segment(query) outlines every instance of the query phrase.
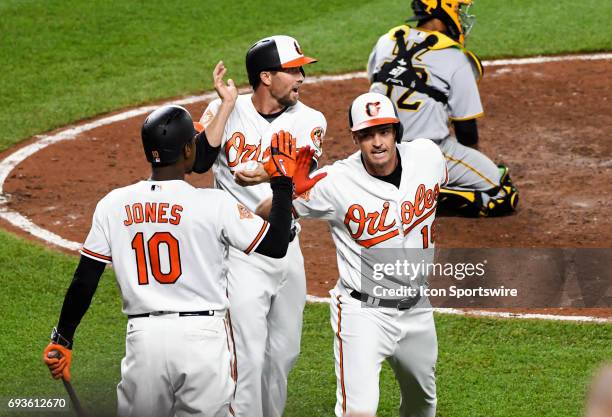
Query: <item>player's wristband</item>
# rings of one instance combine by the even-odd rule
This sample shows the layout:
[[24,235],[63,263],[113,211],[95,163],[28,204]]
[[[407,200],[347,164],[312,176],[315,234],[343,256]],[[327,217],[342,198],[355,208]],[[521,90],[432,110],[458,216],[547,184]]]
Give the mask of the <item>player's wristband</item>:
[[53,343],[60,345],[67,348],[68,349],[72,349],[73,343],[73,342],[69,340],[64,337],[58,332],[56,327],[54,327],[51,334],[50,338]]
[[290,190],[293,194],[293,183],[292,178],[284,176],[276,176],[278,177],[274,177],[270,178],[270,185],[272,189],[277,189]]

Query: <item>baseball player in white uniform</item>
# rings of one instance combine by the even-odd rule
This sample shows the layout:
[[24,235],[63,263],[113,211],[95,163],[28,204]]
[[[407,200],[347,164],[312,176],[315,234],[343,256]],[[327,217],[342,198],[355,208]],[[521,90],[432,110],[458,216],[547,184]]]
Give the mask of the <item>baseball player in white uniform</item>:
[[[148,160],[152,165],[152,178],[110,192],[96,206],[91,229],[81,250],[81,259],[66,295],[58,324],[42,357],[54,377],[69,380],[73,337],[78,324],[88,308],[106,264],[112,262],[123,301],[123,312],[128,316],[125,357],[121,364],[121,381],[117,388],[119,416],[228,416],[234,383],[231,373],[231,343],[226,318],[229,303],[226,295],[225,260],[229,248],[247,255],[254,253],[281,259],[285,254],[290,240],[292,187],[290,178],[295,165],[295,139],[284,132],[278,132],[272,139],[272,155],[266,167],[273,177],[270,181],[276,211],[273,219],[265,221],[221,190],[195,188],[184,181],[184,175],[192,170],[196,152],[194,124],[187,110],[178,106],[163,106],[149,115],[142,126],[143,146]],[[280,160],[283,170],[275,169]]]
[[[438,144],[445,156],[449,172],[449,183],[441,192],[441,207],[467,215],[484,216],[498,216],[513,212],[518,204],[518,193],[509,176],[507,166],[498,166],[482,153],[475,149],[478,142],[477,118],[484,115],[477,84],[483,74],[483,68],[478,57],[464,47],[464,40],[473,23],[473,16],[469,15],[467,9],[473,0],[412,0],[412,6],[415,16],[411,20],[419,21],[416,28],[405,25],[394,28],[379,38],[370,55],[368,65],[368,74],[372,83],[370,91],[382,93],[391,98],[397,106],[400,118],[405,128],[402,140],[409,141],[419,138],[429,138]],[[454,129],[454,137],[449,130],[449,119]]]
[[[209,104],[200,121],[206,130],[207,142],[201,144],[202,154],[215,157],[201,157],[196,163],[196,172],[203,172],[212,167],[216,187],[225,190],[249,209],[254,210],[260,201],[270,195],[267,175],[260,164],[268,157],[271,134],[281,128],[296,137],[298,149],[307,146],[315,150],[312,165],[321,154],[321,141],[327,128],[323,114],[299,102],[299,89],[304,79],[303,66],[316,61],[304,55],[297,41],[290,36],[272,36],[256,42],[246,54],[246,67],[253,93],[238,95],[232,80],[225,84],[223,80],[226,70],[221,61],[214,70],[215,87],[220,97]],[[231,319],[237,366],[237,386],[232,408],[236,416],[257,417],[282,416],[286,400],[287,377],[299,353],[303,310],[306,292],[304,266],[298,238],[299,225],[294,224],[293,235],[286,257],[279,262],[256,255],[246,256],[238,250],[230,249],[228,264],[228,295],[232,306]]]
[[[434,416],[436,407],[435,366],[437,355],[437,339],[432,311],[425,298],[403,299],[378,297],[371,293],[373,281],[364,282],[362,262],[377,263],[381,258],[363,258],[363,251],[384,248],[404,249],[415,248],[434,248],[433,226],[440,188],[447,180],[446,164],[440,149],[430,140],[422,139],[396,144],[401,135],[402,127],[393,104],[386,96],[376,93],[366,93],[356,98],[350,108],[349,122],[355,143],[359,146],[359,151],[347,158],[317,171],[313,179],[308,179],[308,169],[298,165],[294,177],[296,193],[302,193],[292,204],[300,217],[328,220],[336,248],[340,278],[331,293],[331,324],[335,334],[334,349],[337,385],[336,417],[352,413],[376,414],[379,398],[379,375],[383,360],[388,360],[394,371],[401,389],[402,398],[400,416]],[[258,206],[257,212],[265,218],[269,210],[271,199]],[[311,190],[304,193],[313,180],[321,180]]]

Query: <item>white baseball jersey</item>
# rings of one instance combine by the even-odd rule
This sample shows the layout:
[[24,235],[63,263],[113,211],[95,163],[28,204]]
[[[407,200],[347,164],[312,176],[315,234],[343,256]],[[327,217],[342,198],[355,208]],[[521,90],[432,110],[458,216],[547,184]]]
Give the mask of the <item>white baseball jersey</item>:
[[373,177],[364,169],[360,151],[345,159],[323,168],[318,172],[328,172],[327,176],[312,189],[294,201],[294,208],[299,216],[324,219],[329,222],[337,252],[338,267],[342,284],[346,287],[361,291],[361,261],[360,252],[362,248],[416,248],[433,247],[432,226],[435,216],[436,202],[440,187],[447,179],[446,163],[439,148],[431,140],[420,139],[398,145],[402,167],[402,175],[399,189],[393,185]]
[[430,50],[425,50],[413,56],[412,63],[419,76],[429,85],[443,92],[448,98],[447,106],[424,94],[407,88],[396,86],[389,86],[376,81],[370,86],[370,91],[384,94],[391,98],[398,109],[400,119],[404,127],[403,141],[408,141],[417,138],[428,138],[432,140],[442,140],[449,136],[448,121],[473,119],[482,115],[483,111],[477,84],[482,74],[482,69],[478,60],[472,53],[461,48],[459,44],[439,32],[431,32],[415,29],[405,25],[394,29],[379,38],[370,55],[367,69],[370,80],[384,64],[393,60],[397,54],[397,46],[394,34],[400,28],[404,30],[406,45],[409,50],[415,43],[420,43],[429,35],[433,33],[439,38],[438,43]]
[[177,312],[226,309],[228,305],[226,293],[226,272],[224,268],[224,260],[229,245],[248,253],[254,251],[268,230],[269,224],[222,191],[209,189],[198,189],[181,180],[167,181],[144,181],[112,191],[99,202],[94,213],[91,229],[80,253],[95,260],[113,264],[123,300],[123,313],[130,315],[159,311],[172,311]]
[[[315,159],[322,154],[321,142],[327,127],[324,115],[298,101],[295,105],[290,107],[270,123],[257,112],[251,100],[252,94],[238,95],[235,106],[226,123],[222,140],[220,154],[213,166],[213,170],[216,187],[227,191],[251,210],[255,210],[259,202],[271,195],[271,189],[267,183],[244,187],[235,183],[234,174],[237,170],[244,169],[246,164],[250,161],[261,162],[269,156],[271,137],[280,130],[289,131],[296,139],[298,149],[307,145],[316,150]],[[221,99],[216,99],[209,104],[203,115],[202,122],[205,127],[216,114],[221,104]]]
[[[286,399],[287,378],[300,349],[302,314],[306,296],[305,275],[298,237],[290,243],[287,254],[283,259],[271,259],[256,254],[247,257],[237,251],[230,250],[228,260],[228,294],[231,304],[231,316],[237,366],[237,387],[232,405],[235,415],[240,417],[273,416],[282,415]],[[272,135],[280,130],[289,131],[296,139],[298,147],[309,146],[315,149],[317,157],[321,155],[321,142],[327,127],[324,116],[319,112],[299,102],[288,108],[270,123],[257,112],[252,102],[252,94],[239,95],[224,129],[220,152],[213,166],[216,187],[227,191],[252,211],[260,202],[271,195],[270,186],[266,184],[243,187],[234,182],[234,173],[254,163],[263,161],[268,155]],[[201,119],[202,124],[206,127],[218,111],[221,101],[217,99],[209,104]]]

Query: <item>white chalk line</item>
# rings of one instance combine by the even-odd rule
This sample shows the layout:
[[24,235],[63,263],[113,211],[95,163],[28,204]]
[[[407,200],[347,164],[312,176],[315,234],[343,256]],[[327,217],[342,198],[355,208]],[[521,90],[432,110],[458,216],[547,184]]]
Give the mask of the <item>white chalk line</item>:
[[[0,163],[0,217],[7,221],[14,226],[36,237],[54,245],[67,249],[76,251],[82,247],[80,243],[67,240],[56,234],[37,225],[25,216],[7,207],[8,199],[3,190],[4,183],[12,170],[20,163],[35,153],[48,146],[62,141],[75,139],[78,135],[96,128],[118,122],[150,112],[160,106],[157,105],[148,105],[114,115],[106,117],[81,125],[65,129],[51,135],[38,135],[38,140],[29,145],[22,148],[11,154]],[[176,104],[187,105],[204,100],[208,100],[216,97],[216,93],[207,93],[202,95],[189,97],[175,101]]]
[[[99,127],[126,120],[152,111],[162,104],[144,106],[109,116],[80,125],[69,127],[51,135],[38,135],[36,141],[14,152],[0,162],[0,217],[16,227],[44,241],[62,248],[75,251],[81,247],[80,243],[65,239],[60,236],[37,225],[25,216],[13,210],[9,209],[7,205],[9,196],[4,193],[4,184],[11,171],[19,164],[32,155],[50,145],[66,140],[73,140],[81,134]],[[612,53],[555,56],[547,57],[543,56],[537,57],[483,61],[483,66],[524,65],[577,60],[607,60],[612,59]],[[605,319],[581,316],[563,316],[528,314],[515,314],[473,310],[469,312],[451,309],[440,309],[442,313],[499,317],[526,318],[536,318],[552,320],[591,321],[610,321]],[[355,72],[347,74],[331,75],[325,75],[306,79],[305,84],[311,84],[332,81],[339,81],[367,77],[367,72]],[[181,99],[165,102],[181,105],[186,105],[216,98],[216,93],[210,92],[204,94],[191,96]],[[328,299],[323,299],[309,295],[309,301],[315,302]]]
[[[571,55],[559,56],[542,56],[525,58],[507,59],[484,61],[482,63],[484,67],[493,66],[516,65],[540,64],[545,63],[578,60],[607,60],[612,59],[612,53],[599,53],[597,54]],[[361,71],[362,72],[357,72],[335,75],[325,75],[306,79],[304,84],[314,84],[329,81],[340,81],[358,78],[367,78],[367,72]]]
[[[481,317],[502,318],[513,318],[547,320],[559,321],[580,322],[607,323],[612,321],[611,319],[589,316],[568,316],[549,314],[527,313],[515,313],[499,311],[465,309],[447,308],[433,308],[434,312],[444,314]],[[307,295],[307,301],[313,303],[330,303],[331,299],[329,298]]]

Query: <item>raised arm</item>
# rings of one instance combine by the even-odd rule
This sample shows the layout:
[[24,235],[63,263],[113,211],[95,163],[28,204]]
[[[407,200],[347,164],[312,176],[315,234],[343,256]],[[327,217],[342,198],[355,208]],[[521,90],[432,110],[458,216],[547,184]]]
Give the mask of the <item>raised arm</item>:
[[200,121],[206,131],[206,135],[208,142],[211,147],[219,147],[222,141],[222,137],[226,123],[230,115],[234,108],[238,95],[238,91],[232,79],[228,79],[227,85],[223,79],[228,69],[224,65],[223,61],[219,61],[213,72],[213,81],[215,90],[221,100],[221,105],[211,119],[209,112],[204,113]]
[[196,139],[196,159],[194,164],[193,171],[197,173],[203,173],[208,171],[212,166],[216,160],[219,153],[225,127],[230,115],[234,108],[238,93],[233,81],[229,79],[226,85],[223,78],[227,70],[221,60],[215,67],[213,74],[213,83],[216,91],[221,100],[220,105],[217,101],[209,104],[196,127],[199,133]]

